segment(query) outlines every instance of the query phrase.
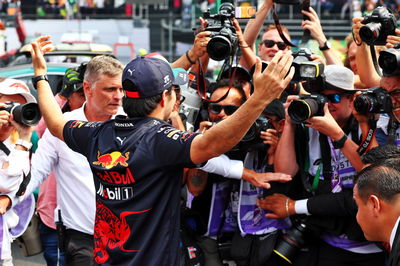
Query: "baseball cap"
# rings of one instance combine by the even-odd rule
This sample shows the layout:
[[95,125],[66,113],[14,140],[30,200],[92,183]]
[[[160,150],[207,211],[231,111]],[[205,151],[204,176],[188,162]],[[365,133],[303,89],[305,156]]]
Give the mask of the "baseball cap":
[[[188,80],[189,80],[188,75],[186,70],[182,68],[172,68],[172,69],[174,76],[174,80],[172,84],[173,85],[179,86],[187,84]],[[156,58],[162,60],[170,65],[170,64],[168,61],[161,53],[157,52],[152,52],[154,53],[151,53],[144,55],[144,57],[149,58]]]
[[232,66],[231,68],[227,63],[221,73],[221,78],[230,78],[230,75],[235,75],[233,79],[238,80],[252,81],[252,77],[250,73],[247,69],[240,65]]
[[174,76],[174,80],[172,84],[178,86],[184,85],[188,83],[189,78],[186,70],[182,68],[174,68],[172,69]]
[[325,68],[324,72],[326,85],[327,85],[325,89],[330,89],[339,90],[347,92],[355,92],[354,87],[354,73],[349,69],[343,66],[335,65],[327,65]]
[[18,94],[22,96],[26,99],[27,103],[36,103],[36,99],[35,98],[30,92],[28,87],[25,82],[15,79],[10,78],[6,78],[4,81],[0,82],[0,94],[9,95],[16,95]]
[[169,64],[160,59],[141,56],[134,59],[124,68],[122,76],[122,85],[125,92],[125,96],[129,98],[148,98],[159,94],[168,89],[173,85],[174,79],[174,75]]

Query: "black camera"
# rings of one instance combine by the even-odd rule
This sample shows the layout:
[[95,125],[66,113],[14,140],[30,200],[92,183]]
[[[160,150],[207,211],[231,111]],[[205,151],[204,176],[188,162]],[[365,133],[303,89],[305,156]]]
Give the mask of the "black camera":
[[308,95],[299,95],[299,99],[292,101],[288,108],[288,114],[294,123],[302,123],[306,120],[314,116],[324,116],[324,111],[323,111],[325,103],[327,103],[327,99],[325,96],[316,94],[317,95]]
[[387,77],[390,76],[400,76],[400,49],[399,51],[400,46],[398,43],[394,48],[390,48],[380,52],[380,55],[378,60],[379,64],[383,71],[383,76]]
[[28,126],[32,126],[37,125],[41,118],[41,114],[37,103],[32,103],[20,104],[17,102],[6,102],[6,107],[0,109],[0,110],[4,110],[12,114],[15,121],[20,124]]
[[305,243],[305,233],[307,228],[306,224],[303,220],[293,221],[293,226],[278,240],[273,252],[291,264],[296,255],[298,251]]
[[392,104],[392,100],[388,92],[384,89],[380,87],[374,87],[376,88],[371,88],[356,97],[354,101],[354,107],[357,112],[361,114],[376,113],[391,113],[393,108]]
[[260,137],[261,131],[265,131],[268,129],[272,129],[274,128],[269,119],[261,115],[256,120],[250,128],[246,134],[238,144],[241,150],[247,151],[260,149],[266,145],[263,144],[263,140]]
[[364,17],[364,19],[361,23],[366,25],[361,27],[359,33],[360,37],[363,41],[369,45],[386,45],[386,40],[388,35],[395,35],[395,30],[397,26],[396,16],[390,12],[386,7],[380,6],[373,10],[372,14]]
[[324,65],[323,63],[317,62],[312,61],[311,56],[312,55],[311,51],[307,48],[299,48],[299,50],[298,51],[293,53],[292,55],[294,59],[292,65],[295,69],[295,73],[293,78],[292,79],[293,82],[297,82],[309,79],[314,79],[320,77],[324,70]]
[[238,40],[235,28],[231,19],[235,17],[235,8],[233,4],[226,2],[221,4],[218,14],[211,15],[209,10],[203,13],[204,18],[208,20],[208,27],[204,30],[211,31],[211,39],[207,45],[207,52],[210,58],[217,61],[221,61],[234,54],[238,46]]

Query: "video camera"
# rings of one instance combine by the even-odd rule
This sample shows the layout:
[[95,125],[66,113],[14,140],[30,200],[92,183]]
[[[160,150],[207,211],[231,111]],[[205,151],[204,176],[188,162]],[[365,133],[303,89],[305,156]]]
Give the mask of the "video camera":
[[12,114],[15,121],[20,124],[28,126],[32,126],[37,125],[41,118],[41,115],[39,107],[37,103],[31,103],[21,104],[17,102],[6,102],[6,107],[2,108],[0,108],[0,110],[4,110]]
[[373,10],[372,14],[365,16],[363,21],[361,23],[366,25],[361,27],[359,33],[360,37],[363,41],[369,45],[386,45],[386,40],[388,35],[395,35],[395,30],[397,26],[397,21],[395,16],[388,8],[381,6]]
[[238,45],[238,40],[235,28],[231,19],[235,17],[235,8],[233,4],[226,2],[221,4],[218,14],[211,15],[209,10],[203,13],[204,18],[208,20],[208,27],[204,30],[212,32],[210,38],[212,39],[207,43],[207,52],[210,58],[214,60],[219,61],[223,60],[228,57],[234,55],[237,49]]
[[299,95],[299,99],[292,101],[288,108],[288,114],[294,123],[303,123],[308,119],[314,116],[324,116],[324,105],[328,102],[327,98],[323,95],[314,94],[316,95],[309,95],[305,94],[303,95]]
[[314,79],[320,77],[324,70],[324,63],[312,61],[311,57],[312,53],[308,48],[299,48],[298,51],[293,53],[292,55],[294,59],[292,65],[295,69],[295,73],[292,79],[293,82],[297,82],[302,81],[309,79]]
[[[311,87],[306,91],[315,91],[321,89],[316,87],[322,87],[323,83],[324,64],[318,62],[312,61],[311,57],[312,53],[308,48],[299,48],[298,51],[293,53],[292,55],[294,59],[292,65],[295,69],[295,73],[291,81],[291,86],[286,90],[291,91],[293,87],[292,84],[302,81],[306,81],[305,86]],[[262,70],[263,72],[268,65],[266,61],[262,61]],[[255,64],[250,71],[250,75],[253,76],[255,69]],[[288,94],[293,94],[292,92]]]
[[390,76],[400,76],[400,44],[397,44],[394,48],[390,48],[380,52],[380,55],[378,60],[379,64],[383,71],[383,76],[387,77]]
[[355,98],[354,103],[354,107],[357,112],[361,114],[376,113],[391,113],[393,107],[391,98],[388,92],[384,89],[380,87],[374,87],[376,88],[371,88],[359,95]]

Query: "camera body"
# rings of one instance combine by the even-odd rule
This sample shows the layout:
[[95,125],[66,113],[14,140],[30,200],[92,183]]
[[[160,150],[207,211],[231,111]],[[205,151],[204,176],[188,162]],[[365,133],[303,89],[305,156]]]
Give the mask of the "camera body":
[[398,43],[394,48],[390,48],[380,52],[380,55],[378,61],[380,67],[382,68],[383,76],[387,77],[392,76],[400,76],[400,46]]
[[260,115],[253,124],[250,128],[246,134],[238,144],[241,150],[245,151],[254,150],[264,147],[263,141],[260,137],[260,135],[261,131],[265,131],[268,129],[272,129],[274,128],[272,124],[269,119],[262,115]]
[[221,61],[234,54],[238,46],[238,40],[235,28],[231,19],[235,17],[235,8],[233,4],[226,2],[221,4],[218,14],[211,15],[209,10],[203,13],[204,18],[208,20],[208,25],[205,30],[211,32],[211,39],[207,45],[207,52],[210,58],[217,61]]
[[318,94],[312,95],[303,94],[305,95],[300,95],[298,100],[292,101],[288,108],[288,113],[290,117],[294,123],[304,123],[308,119],[314,116],[324,116],[324,111],[323,111],[325,103],[327,103],[327,97]]
[[305,219],[301,219],[293,221],[293,225],[277,242],[273,251],[280,257],[291,264],[293,260],[297,254],[298,250],[301,249],[306,242],[305,237],[307,227]]
[[12,114],[15,121],[20,124],[28,126],[33,126],[39,123],[40,119],[41,119],[41,115],[39,107],[37,103],[31,103],[21,104],[17,102],[6,102],[6,107],[4,108],[0,108],[0,110],[4,110]]
[[369,45],[386,45],[386,40],[388,35],[395,35],[395,30],[397,26],[396,16],[390,12],[386,7],[381,6],[374,9],[371,15],[365,16],[363,21],[361,23],[366,25],[362,27],[361,26],[359,34],[362,40]]
[[354,103],[354,107],[357,112],[361,114],[376,113],[391,113],[393,108],[392,101],[391,97],[387,91],[380,87],[374,87],[376,88],[371,88],[359,95],[355,98]]
[[293,53],[292,55],[294,59],[292,65],[295,69],[295,73],[293,78],[292,81],[295,82],[303,81],[309,79],[314,79],[320,77],[324,70],[324,64],[317,62],[312,61],[311,56],[312,55],[311,51],[307,48],[299,48],[299,50],[298,51]]

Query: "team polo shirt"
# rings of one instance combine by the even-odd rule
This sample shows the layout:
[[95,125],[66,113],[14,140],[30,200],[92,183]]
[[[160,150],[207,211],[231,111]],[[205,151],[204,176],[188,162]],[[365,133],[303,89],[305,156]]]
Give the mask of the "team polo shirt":
[[153,118],[126,119],[121,117],[103,123],[95,122],[70,121],[65,125],[63,133],[66,144],[73,150],[86,156],[93,173],[96,192],[96,215],[94,233],[94,258],[96,264],[107,265],[179,265],[179,221],[180,217],[179,208],[181,181],[184,167],[195,167],[190,158],[190,145],[196,134],[179,131],[163,121]]

